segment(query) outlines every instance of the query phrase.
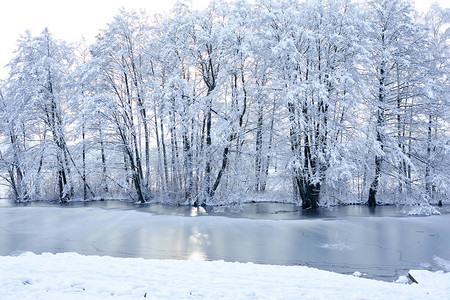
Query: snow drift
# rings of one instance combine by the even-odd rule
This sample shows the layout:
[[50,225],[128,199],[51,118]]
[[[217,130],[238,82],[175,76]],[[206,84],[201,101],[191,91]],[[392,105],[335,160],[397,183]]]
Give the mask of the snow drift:
[[118,258],[94,256],[85,256],[74,253],[46,254],[38,255],[29,252],[16,256],[0,256],[0,299],[12,299],[157,299],[285,299],[386,299],[394,297],[398,299],[450,299],[450,273],[412,270],[410,274],[417,280],[419,284],[403,284],[382,282],[324,271],[301,266],[281,266],[234,263],[219,261],[210,261],[146,260],[138,258]]

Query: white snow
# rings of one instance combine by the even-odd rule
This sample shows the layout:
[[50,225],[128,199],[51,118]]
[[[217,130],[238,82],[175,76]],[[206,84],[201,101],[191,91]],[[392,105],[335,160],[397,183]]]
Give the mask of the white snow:
[[51,254],[45,253],[38,255],[28,252],[18,256],[0,256],[0,299],[118,299],[298,299],[388,299],[394,297],[398,299],[450,299],[450,273],[423,271],[409,271],[419,284],[404,284],[390,283],[372,280],[299,266],[284,266],[260,265],[249,263],[233,263],[218,261],[145,260],[138,258],[115,258],[104,256],[85,256],[74,253]]
[[352,275],[356,277],[361,277],[362,275],[362,273],[358,271],[355,271]]
[[450,261],[444,259],[436,256],[433,259],[435,263],[441,267],[444,271],[450,272]]
[[415,207],[411,209],[408,213],[408,215],[423,215],[427,216],[434,215],[440,215],[441,213],[434,207],[428,204],[422,204],[420,205]]
[[336,250],[340,251],[345,250],[351,250],[352,248],[348,245],[342,242],[338,242],[340,243],[330,244],[325,244],[319,247],[321,247],[322,248]]
[[401,284],[408,284],[409,282],[409,280],[407,276],[402,276],[404,275],[400,276],[399,277],[395,282]]

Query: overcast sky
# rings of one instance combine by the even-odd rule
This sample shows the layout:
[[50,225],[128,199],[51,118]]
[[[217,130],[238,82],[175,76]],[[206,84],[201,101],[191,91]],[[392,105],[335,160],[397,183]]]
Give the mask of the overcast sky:
[[[79,41],[83,35],[88,41],[92,41],[99,31],[99,29],[105,28],[107,23],[109,23],[121,7],[128,9],[144,9],[150,14],[168,11],[177,0],[78,0],[74,1],[52,0],[4,0],[0,8],[0,31],[1,35],[0,56],[0,78],[5,79],[7,70],[4,66],[10,61],[16,48],[16,42],[19,36],[28,29],[34,34],[39,34],[47,26],[56,38],[63,39],[70,42]],[[433,0],[416,0],[416,7],[420,10],[424,11]],[[207,6],[208,0],[192,0],[194,7],[203,8]],[[449,8],[448,0],[438,0],[443,5]]]

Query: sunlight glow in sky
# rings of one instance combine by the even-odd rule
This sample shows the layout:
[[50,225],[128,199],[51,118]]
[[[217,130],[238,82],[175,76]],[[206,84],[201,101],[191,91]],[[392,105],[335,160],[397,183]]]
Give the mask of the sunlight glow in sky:
[[[7,74],[5,66],[13,57],[13,53],[16,48],[16,42],[20,35],[28,29],[34,34],[39,34],[46,26],[56,38],[72,42],[79,41],[83,36],[90,44],[101,29],[106,28],[106,24],[110,22],[121,7],[138,10],[145,9],[148,14],[161,13],[170,9],[177,0],[82,0],[72,1],[50,0],[5,0],[0,11],[0,23],[2,43],[0,49],[0,79],[5,79]],[[416,0],[416,7],[423,12],[433,2],[429,0]],[[207,6],[209,0],[192,0],[193,6],[197,8],[203,8]],[[439,0],[442,6],[450,7],[446,0]]]

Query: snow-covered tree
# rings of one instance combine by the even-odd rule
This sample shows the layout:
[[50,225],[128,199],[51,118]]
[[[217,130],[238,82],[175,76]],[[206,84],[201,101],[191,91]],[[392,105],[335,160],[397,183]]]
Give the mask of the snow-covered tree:
[[36,37],[27,32],[19,41],[15,58],[10,63],[10,75],[0,88],[1,141],[0,158],[1,175],[11,188],[11,194],[19,201],[39,198],[56,198],[65,202],[71,197],[83,198],[128,197],[143,203],[151,199],[178,204],[202,205],[238,201],[244,197],[290,197],[304,208],[354,201],[373,205],[388,198],[397,203],[410,198],[436,203],[448,194],[448,116],[449,102],[448,13],[435,4],[427,15],[420,17],[406,0],[372,0],[362,1],[340,0],[283,0],[235,1],[213,0],[205,10],[194,10],[189,1],[178,2],[168,14],[150,18],[143,12],[121,10],[97,37],[93,45],[80,45],[76,52],[65,43],[54,39],[46,29]]
[[[56,173],[58,199],[63,202],[70,198],[73,192],[70,163],[71,158],[65,135],[65,125],[66,79],[73,62],[73,51],[66,43],[54,39],[46,28],[40,35],[34,37],[28,32],[21,38],[16,55],[10,65],[11,70],[7,85],[8,90],[4,100],[7,113],[14,113],[14,120],[9,121],[11,143],[16,161],[17,174],[23,173],[16,179],[26,180],[21,185],[22,189],[20,200],[27,198],[24,188],[33,189],[36,194],[37,182],[39,181],[44,163],[51,164],[50,173]],[[30,151],[25,162],[19,162],[19,157]],[[19,167],[23,163],[32,170],[24,174],[24,168]],[[20,127],[20,136],[17,131]]]

